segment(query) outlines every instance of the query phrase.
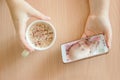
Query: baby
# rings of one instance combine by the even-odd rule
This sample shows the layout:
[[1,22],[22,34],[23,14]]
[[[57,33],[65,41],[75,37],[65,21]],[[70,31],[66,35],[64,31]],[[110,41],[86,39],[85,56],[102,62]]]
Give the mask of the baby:
[[83,58],[88,56],[94,52],[95,52],[96,49],[99,44],[100,37],[99,39],[99,37],[96,37],[92,38],[82,39],[78,42],[77,42],[74,44],[70,46],[69,47],[67,51],[68,59],[73,60],[75,60]]

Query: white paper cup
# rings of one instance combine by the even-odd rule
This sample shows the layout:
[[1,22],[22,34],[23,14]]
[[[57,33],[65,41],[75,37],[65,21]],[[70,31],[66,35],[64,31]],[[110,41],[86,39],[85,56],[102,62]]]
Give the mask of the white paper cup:
[[[48,48],[52,47],[55,42],[56,38],[56,31],[53,25],[48,21],[41,20],[37,20],[33,22],[28,26],[28,27],[26,31],[26,40],[30,46],[34,49],[38,51],[45,50],[50,49]],[[53,33],[53,39],[50,44],[46,47],[41,47],[41,48],[36,46],[33,44],[32,43],[29,36],[29,32],[30,28],[34,26],[35,24],[39,23],[40,23],[48,25],[48,27],[50,27],[52,29]]]

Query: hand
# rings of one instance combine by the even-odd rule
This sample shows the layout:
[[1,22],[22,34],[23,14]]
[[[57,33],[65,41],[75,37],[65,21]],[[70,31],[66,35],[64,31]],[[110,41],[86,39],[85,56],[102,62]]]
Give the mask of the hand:
[[35,17],[39,19],[48,20],[49,20],[51,19],[35,9],[25,1],[23,0],[6,0],[8,4],[8,6],[10,10],[12,16],[13,22],[14,23],[18,38],[19,38],[19,40],[24,48],[29,51],[33,51],[35,50],[31,48],[26,41],[25,36],[26,25],[29,18],[31,17]]
[[90,15],[87,20],[84,32],[82,36],[83,37],[94,35],[99,34],[101,33],[105,35],[105,37],[107,44],[108,48],[111,48],[112,36],[112,30],[109,18],[108,16],[98,16]]

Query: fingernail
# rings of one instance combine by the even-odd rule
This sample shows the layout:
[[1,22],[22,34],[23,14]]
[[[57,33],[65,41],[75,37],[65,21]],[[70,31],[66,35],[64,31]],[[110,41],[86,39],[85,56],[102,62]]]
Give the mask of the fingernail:
[[111,44],[108,44],[108,48],[111,49]]
[[46,19],[51,20],[51,17],[46,16]]
[[44,16],[44,17],[40,19],[41,21],[41,19],[46,20],[51,20],[51,18],[47,16]]

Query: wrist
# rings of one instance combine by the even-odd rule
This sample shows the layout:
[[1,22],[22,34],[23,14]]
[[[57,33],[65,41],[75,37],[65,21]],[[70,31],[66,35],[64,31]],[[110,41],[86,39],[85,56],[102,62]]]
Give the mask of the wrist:
[[90,16],[95,17],[109,17],[109,13],[97,13],[99,14],[94,13],[90,13],[89,17]]
[[90,8],[90,15],[101,16],[108,16],[109,14],[109,10],[110,0],[89,0]]
[[13,2],[18,1],[25,1],[23,0],[5,0],[8,2],[15,1]]
[[18,3],[22,1],[25,1],[23,0],[6,0],[7,3],[10,4]]
[[24,3],[23,2],[24,0],[6,0],[7,3],[10,9],[14,9],[20,6],[17,5]]

